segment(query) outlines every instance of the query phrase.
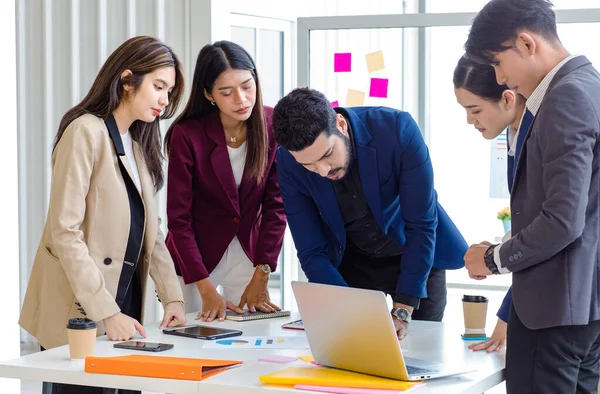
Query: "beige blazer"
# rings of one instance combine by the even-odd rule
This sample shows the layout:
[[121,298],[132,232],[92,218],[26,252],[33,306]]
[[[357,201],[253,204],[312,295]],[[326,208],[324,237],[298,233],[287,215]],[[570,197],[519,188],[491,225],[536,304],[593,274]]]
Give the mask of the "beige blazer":
[[[52,156],[52,177],[49,208],[45,226],[35,258],[18,324],[40,341],[40,345],[47,349],[67,344],[66,326],[68,319],[85,315],[98,323],[98,335],[104,335],[103,319],[118,313],[120,309],[115,300],[130,230],[130,209],[127,191],[118,161],[119,159],[133,178],[127,156],[119,156],[104,120],[92,115],[83,115],[71,123],[66,129]],[[165,246],[163,235],[159,227],[153,183],[138,146],[134,140],[133,148],[142,188],[141,194],[145,212],[145,222],[142,248],[138,261],[142,290],[144,294],[149,273],[155,283],[158,294],[163,305],[173,301],[183,301],[182,291],[169,253]]]

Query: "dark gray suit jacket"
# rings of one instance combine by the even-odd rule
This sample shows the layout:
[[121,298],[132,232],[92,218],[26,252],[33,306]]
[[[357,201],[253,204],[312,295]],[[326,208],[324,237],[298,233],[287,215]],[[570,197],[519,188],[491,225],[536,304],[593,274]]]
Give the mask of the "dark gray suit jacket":
[[535,329],[567,325],[584,325],[591,321],[600,320],[600,149],[598,141],[600,134],[600,76],[586,57],[579,56],[565,63],[552,80],[523,147],[518,163],[511,195],[512,225],[513,237],[500,248],[501,264],[513,272],[513,304],[520,319],[529,329]]

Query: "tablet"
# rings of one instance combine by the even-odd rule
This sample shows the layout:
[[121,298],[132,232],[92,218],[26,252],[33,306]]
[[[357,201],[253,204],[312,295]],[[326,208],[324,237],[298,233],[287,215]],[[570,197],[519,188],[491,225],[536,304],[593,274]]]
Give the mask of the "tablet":
[[212,340],[243,335],[242,331],[209,326],[195,325],[189,325],[187,326],[175,327],[163,329],[163,334],[176,335],[200,339]]

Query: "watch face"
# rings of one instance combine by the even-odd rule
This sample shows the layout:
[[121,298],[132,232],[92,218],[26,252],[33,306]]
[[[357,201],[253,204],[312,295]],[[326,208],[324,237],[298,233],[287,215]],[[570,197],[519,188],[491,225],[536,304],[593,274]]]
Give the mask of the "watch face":
[[402,308],[396,308],[393,313],[399,320],[410,321],[411,317],[410,313],[406,309]]
[[261,270],[262,268],[263,272],[267,273],[267,274],[271,272],[270,267],[267,265],[262,265]]

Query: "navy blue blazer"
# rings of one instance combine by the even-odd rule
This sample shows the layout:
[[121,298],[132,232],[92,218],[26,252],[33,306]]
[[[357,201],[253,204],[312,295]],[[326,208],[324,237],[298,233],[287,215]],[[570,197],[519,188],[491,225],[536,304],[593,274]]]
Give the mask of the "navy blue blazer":
[[[437,202],[437,194],[433,186],[433,172],[428,150],[417,125],[409,113],[384,107],[357,107],[353,108],[335,108],[350,122],[355,140],[355,149],[361,181],[370,208],[378,224],[389,237],[403,246],[402,267],[397,286],[397,293],[422,298],[426,297],[426,282],[431,266],[442,269],[456,269],[464,266],[463,258],[467,248],[466,242],[448,215]],[[337,269],[342,259],[346,245],[346,231],[335,193],[329,180],[303,168],[284,147],[278,147],[278,176],[284,204],[284,208],[302,267],[310,282],[348,286]]]

